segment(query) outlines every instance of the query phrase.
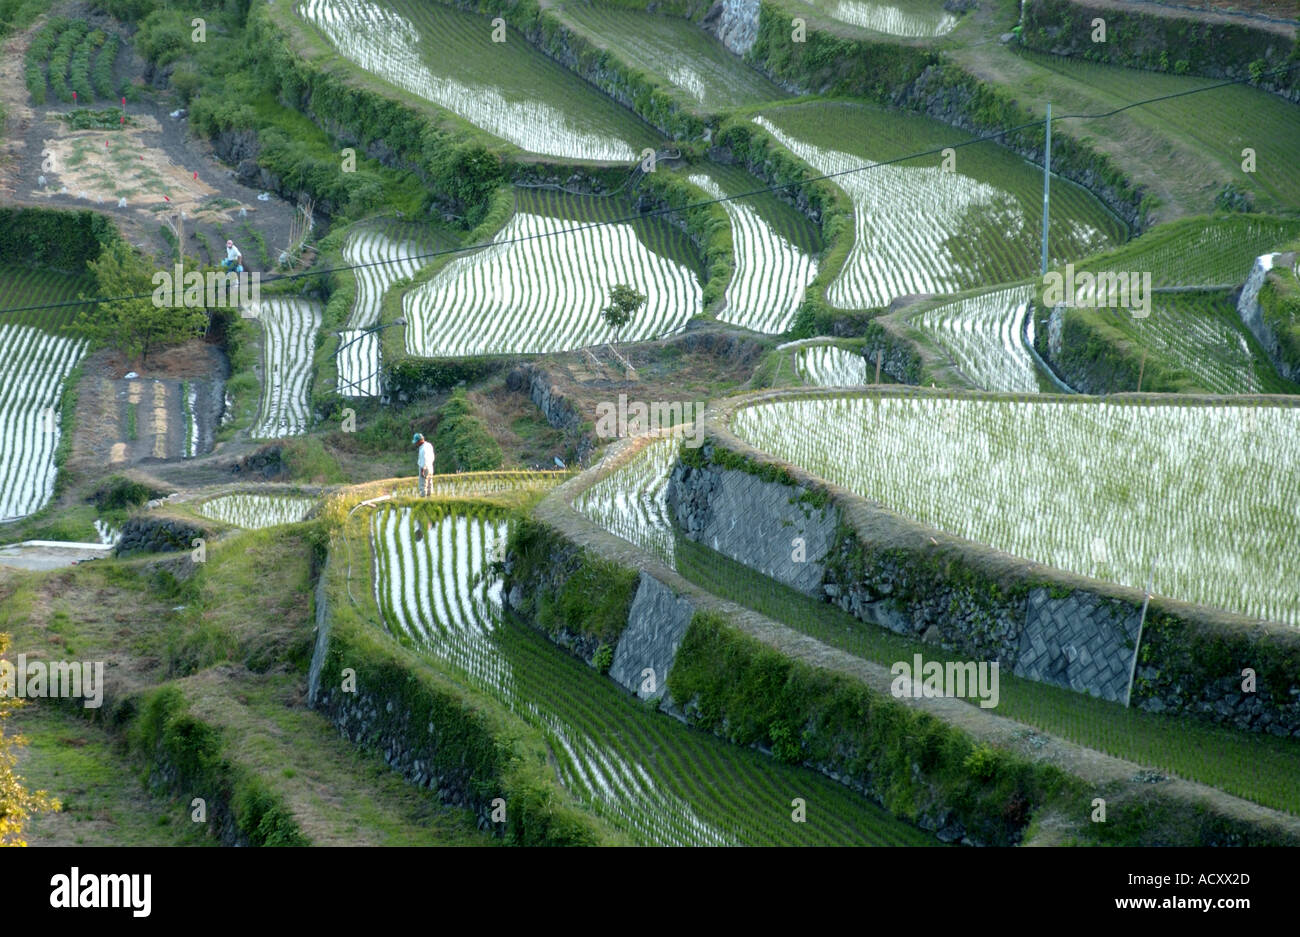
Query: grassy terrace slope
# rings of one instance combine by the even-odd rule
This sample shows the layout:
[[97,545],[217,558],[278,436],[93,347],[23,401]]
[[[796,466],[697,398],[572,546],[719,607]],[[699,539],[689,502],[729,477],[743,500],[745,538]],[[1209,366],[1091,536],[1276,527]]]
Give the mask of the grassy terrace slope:
[[561,13],[561,20],[575,27],[598,45],[608,48],[633,67],[656,75],[673,88],[680,102],[689,108],[708,111],[781,99],[790,95],[729,51],[718,41],[688,20],[670,16],[614,7],[580,0],[568,0],[553,7]]
[[[648,710],[610,682],[530,628],[499,618],[499,585],[485,568],[503,544],[509,519],[500,510],[480,505],[425,504],[414,507],[383,507],[370,521],[375,568],[371,598],[395,639],[418,650],[434,666],[493,696],[547,735],[564,785],[586,806],[642,844],[856,844],[861,845],[924,844],[928,838],[838,784],[807,770],[783,765],[750,750],[733,747]],[[807,823],[790,822],[791,799],[800,795],[811,805]],[[376,608],[363,598],[363,613]]]
[[[677,458],[680,442],[667,439],[637,445],[609,471],[576,496],[573,507],[595,523],[646,551],[695,584],[722,598],[738,603],[832,647],[885,666],[920,653],[926,659],[959,659],[933,644],[923,644],[863,622],[825,602],[819,602],[713,550],[676,535],[664,501],[667,476]],[[998,714],[1104,753],[1210,785],[1261,804],[1300,814],[1300,794],[1292,781],[1300,766],[1300,748],[1294,742],[1268,736],[1248,735],[1190,720],[1152,714],[1002,672]]]
[[[1135,588],[1143,587],[1154,564],[1154,593],[1270,621],[1300,625],[1300,554],[1291,547],[1300,521],[1300,493],[1291,474],[1300,441],[1300,408],[1294,398],[1236,404],[1207,401],[1157,405],[1147,401],[1100,402],[1094,398],[925,398],[844,396],[763,402],[736,411],[732,430],[750,444],[927,525],[1051,567]],[[1035,494],[1049,479],[1054,489],[1050,498]]]
[[345,59],[409,93],[447,109],[472,124],[531,153],[581,160],[630,161],[660,138],[653,129],[557,63],[546,58],[516,32],[507,29],[504,42],[494,42],[492,19],[434,3],[417,3],[401,0],[301,0],[294,7]]
[[[19,715],[19,727],[34,729],[35,743],[24,755],[23,772],[69,804],[68,814],[40,818],[33,826],[33,843],[93,844],[210,842],[217,829],[222,802],[229,802],[240,836],[259,843],[258,816],[275,817],[280,837],[325,845],[488,845],[468,811],[444,807],[432,793],[407,785],[376,756],[360,753],[325,719],[305,707],[304,692],[314,624],[310,596],[319,531],[309,524],[232,535],[209,544],[207,562],[195,569],[185,555],[101,561],[45,574],[0,569],[0,630],[13,634],[13,651],[35,658],[103,661],[106,689],[100,720],[87,722],[84,710],[42,701]],[[209,823],[203,827],[190,820],[192,796],[207,797]],[[165,697],[173,703],[163,726],[148,719]],[[192,571],[182,583],[172,573]],[[184,779],[172,788],[176,768]]]
[[[649,340],[677,330],[703,309],[698,257],[688,238],[662,218],[584,228],[591,223],[633,217],[637,211],[627,198],[571,195],[547,189],[516,189],[516,212],[494,240],[521,239],[516,243],[502,243],[452,260],[428,281],[403,296],[408,353],[421,356],[444,357],[565,350],[603,342],[614,335],[599,317],[614,283],[630,283],[648,299],[620,337],[624,340]],[[564,232],[539,238],[545,232]]]
[[[1300,206],[1300,171],[1288,154],[1300,126],[1300,113],[1294,105],[1265,92],[1238,86],[1147,105],[1097,120],[1057,122],[1058,128],[1110,156],[1125,175],[1160,201],[1151,220],[1164,221],[1213,209],[1215,196],[1228,184],[1254,195],[1258,210],[1293,210]],[[982,5],[969,29],[943,45],[954,62],[986,82],[1014,89],[1023,106],[1041,117],[1044,101],[1052,101],[1054,114],[1101,114],[1138,100],[1215,84],[1214,80],[1102,65],[1026,51],[998,43],[998,36],[1019,19],[1017,0],[996,0]],[[1255,174],[1242,173],[1242,148],[1254,147],[1259,163]]]
[[[827,298],[838,309],[881,307],[900,295],[949,292],[1013,281],[1037,271],[1042,176],[1015,155],[988,142],[956,150],[954,171],[943,170],[939,155],[840,176],[835,181],[852,197],[855,207],[855,241],[842,273],[828,289]],[[958,142],[963,135],[931,119],[843,102],[814,102],[764,110],[755,120],[797,156],[826,174]],[[1084,189],[1058,180],[1054,185],[1050,256],[1060,259],[1085,256],[1121,240],[1125,227]]]

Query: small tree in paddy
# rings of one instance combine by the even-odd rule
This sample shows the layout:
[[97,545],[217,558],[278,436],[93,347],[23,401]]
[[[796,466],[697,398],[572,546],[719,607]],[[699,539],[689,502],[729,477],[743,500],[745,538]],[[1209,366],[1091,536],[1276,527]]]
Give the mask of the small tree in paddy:
[[[610,303],[601,312],[602,319],[613,331],[617,343],[621,331],[631,320],[636,311],[646,302],[646,296],[627,284],[616,284],[610,291]],[[630,375],[634,374],[631,364],[614,349],[612,345],[607,345],[620,360]]]

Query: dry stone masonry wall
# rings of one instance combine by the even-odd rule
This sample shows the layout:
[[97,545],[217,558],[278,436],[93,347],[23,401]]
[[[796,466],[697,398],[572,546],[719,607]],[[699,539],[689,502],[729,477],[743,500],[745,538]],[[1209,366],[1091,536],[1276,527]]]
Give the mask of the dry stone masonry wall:
[[[1253,636],[1201,609],[1186,618],[1164,612],[1148,621],[1162,623],[1142,637],[1147,652],[1135,663],[1142,603],[1140,594],[1036,566],[949,537],[942,545],[919,527],[830,486],[818,497],[818,484],[789,473],[784,481],[750,462],[751,471],[736,467],[736,451],[729,449],[724,467],[714,435],[702,449],[703,465],[678,464],[672,472],[667,496],[671,517],[685,536],[817,599],[833,602],[856,618],[979,660],[996,660],[1014,675],[1119,702],[1127,700],[1131,675],[1136,675],[1132,704],[1154,712],[1183,712],[1243,729],[1300,737],[1300,674],[1285,676],[1288,663],[1300,658],[1300,638],[1272,631]],[[1282,661],[1266,689],[1242,692],[1241,664],[1260,660]],[[1193,649],[1182,648],[1174,658],[1182,634],[1203,636]],[[1208,657],[1224,646],[1233,649],[1221,659]],[[744,444],[725,436],[725,443],[744,450]],[[802,555],[791,546],[796,537],[802,541]]]

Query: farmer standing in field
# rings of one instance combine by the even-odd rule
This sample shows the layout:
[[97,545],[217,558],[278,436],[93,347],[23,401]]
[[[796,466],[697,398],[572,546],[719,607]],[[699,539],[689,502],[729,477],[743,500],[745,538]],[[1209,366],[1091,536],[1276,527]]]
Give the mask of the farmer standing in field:
[[422,434],[416,433],[413,437],[412,443],[418,447],[417,461],[420,481],[420,497],[432,496],[435,458],[435,452],[432,444],[425,439]]

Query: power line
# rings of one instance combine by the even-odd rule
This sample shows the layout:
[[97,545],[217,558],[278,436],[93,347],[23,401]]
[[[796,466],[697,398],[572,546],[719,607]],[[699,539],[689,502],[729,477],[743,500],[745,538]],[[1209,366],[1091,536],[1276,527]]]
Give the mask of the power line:
[[[782,184],[763,187],[738,194],[712,198],[677,207],[665,207],[618,218],[593,222],[573,227],[442,249],[419,254],[277,276],[258,282],[271,284],[394,263],[434,258],[590,230],[610,225],[630,223],[765,194],[778,192],[873,169],[908,161],[994,140],[1027,129],[1042,126],[1044,121],[1035,120],[958,142],[897,157]],[[1087,120],[1103,119],[1133,108],[1230,86],[1249,83],[1255,79],[1243,77],[1183,91],[1158,96],[1127,104],[1109,111],[1093,114],[1066,114],[1050,118],[1052,122],[1074,119]],[[0,314],[110,303],[150,297],[155,291],[117,297],[104,297],[2,309]],[[1300,61],[1287,66],[1271,70],[1270,74],[1278,77],[1300,66]]]

